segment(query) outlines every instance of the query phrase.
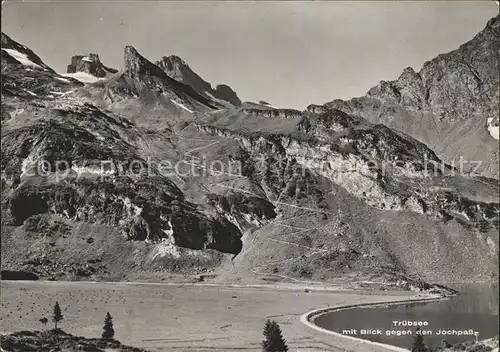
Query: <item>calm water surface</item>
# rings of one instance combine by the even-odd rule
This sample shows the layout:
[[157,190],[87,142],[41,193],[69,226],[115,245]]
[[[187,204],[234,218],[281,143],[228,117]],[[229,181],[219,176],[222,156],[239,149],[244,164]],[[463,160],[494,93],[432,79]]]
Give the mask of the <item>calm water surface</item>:
[[[428,326],[421,328],[424,333],[431,333],[424,336],[425,343],[432,348],[439,346],[444,338],[451,343],[456,343],[468,340],[474,340],[476,336],[458,336],[456,332],[446,336],[438,335],[440,330],[453,330],[462,331],[471,330],[479,332],[479,340],[492,337],[498,334],[498,310],[499,306],[498,299],[498,285],[455,285],[454,288],[460,291],[459,295],[448,300],[428,303],[420,303],[374,308],[359,308],[328,313],[318,317],[314,322],[319,326],[329,330],[373,341],[380,342],[411,349],[413,339],[415,335],[415,327],[394,326],[393,321],[397,320],[401,321],[406,320],[428,322]],[[410,331],[411,335],[393,335],[389,336],[386,334],[399,333]],[[365,330],[363,335],[361,329],[374,330],[371,334]]]

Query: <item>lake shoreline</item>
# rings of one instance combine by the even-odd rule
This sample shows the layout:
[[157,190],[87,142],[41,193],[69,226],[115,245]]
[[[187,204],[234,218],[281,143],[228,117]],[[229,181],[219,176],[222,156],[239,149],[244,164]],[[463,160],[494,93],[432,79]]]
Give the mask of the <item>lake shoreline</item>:
[[361,343],[367,343],[393,351],[398,352],[407,352],[410,350],[388,344],[376,342],[367,339],[363,339],[338,333],[321,327],[314,323],[315,319],[324,314],[331,313],[337,311],[354,309],[359,308],[377,308],[383,306],[389,306],[423,302],[432,302],[449,299],[455,295],[446,296],[444,297],[440,295],[430,295],[426,297],[412,298],[407,300],[399,301],[384,301],[372,303],[363,303],[346,305],[316,309],[306,313],[299,318],[301,322],[312,329],[340,338],[349,339]]
[[430,348],[442,348],[447,345],[468,346],[475,341],[487,339],[498,335],[497,323],[498,315],[498,285],[473,285],[468,283],[452,286],[459,293],[445,297],[432,296],[427,294],[410,297],[406,300],[398,300],[398,302],[389,302],[350,304],[331,306],[322,309],[312,310],[302,316],[302,322],[311,328],[326,334],[352,341],[362,342],[380,346],[386,346],[387,350],[398,351],[408,351],[416,334],[415,329],[419,328],[426,344]]
[[[290,347],[304,351],[352,351],[352,341],[315,331],[300,322],[300,316],[316,307],[352,305],[358,303],[381,304],[407,300],[415,295],[405,291],[385,292],[342,290],[330,287],[328,291],[319,289],[306,292],[303,287],[292,285],[270,287],[270,285],[233,287],[227,285],[201,284],[137,283],[113,282],[108,284],[103,282],[17,281],[1,281],[4,307],[2,311],[2,333],[24,330],[36,330],[40,328],[38,321],[40,317],[49,314],[56,299],[61,304],[65,317],[63,328],[67,333],[92,337],[99,336],[101,332],[103,315],[107,310],[113,315],[118,340],[128,345],[156,352],[175,347],[179,351],[189,350],[204,351],[234,351],[242,348],[260,352],[263,325],[268,318],[279,323]],[[389,352],[388,348],[366,344],[355,346],[355,352]],[[199,338],[205,342],[195,342]],[[5,315],[10,311],[16,314]],[[16,307],[22,307],[18,313]]]

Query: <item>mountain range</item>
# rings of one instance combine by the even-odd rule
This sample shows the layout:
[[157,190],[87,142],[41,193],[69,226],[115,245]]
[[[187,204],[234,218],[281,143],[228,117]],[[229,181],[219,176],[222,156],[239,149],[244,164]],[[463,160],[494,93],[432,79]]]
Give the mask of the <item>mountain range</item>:
[[[347,113],[357,115],[375,123],[381,123],[410,135],[425,143],[441,157],[449,163],[459,164],[461,157],[467,170],[489,177],[499,178],[499,104],[500,22],[498,16],[490,20],[484,29],[471,40],[451,52],[439,55],[435,58],[424,63],[423,67],[418,73],[411,67],[406,68],[396,81],[382,81],[376,86],[370,89],[365,96],[345,101],[339,99],[326,103],[327,107],[339,109]],[[476,164],[481,163],[477,169]]]
[[[31,50],[2,33],[2,203],[2,270],[35,275],[39,278],[112,280],[157,279],[208,280],[225,283],[256,283],[278,281],[343,283],[358,287],[430,289],[429,283],[497,281],[499,205],[498,168],[498,15],[474,39],[452,52],[428,61],[419,73],[408,67],[397,81],[382,82],[361,98],[310,106],[303,111],[275,108],[266,103],[243,102],[228,85],[211,86],[177,56],[166,56],[153,63],[130,46],[124,48],[123,68],[115,69],[102,64],[97,54],[73,56],[66,73],[56,73]],[[483,161],[475,174],[455,163],[461,156],[469,161]]]

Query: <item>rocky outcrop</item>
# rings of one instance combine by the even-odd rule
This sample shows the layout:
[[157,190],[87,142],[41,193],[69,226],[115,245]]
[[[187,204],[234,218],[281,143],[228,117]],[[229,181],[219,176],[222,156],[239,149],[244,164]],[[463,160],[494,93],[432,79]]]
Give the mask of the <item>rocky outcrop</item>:
[[98,54],[92,54],[86,55],[76,55],[71,58],[71,64],[67,68],[67,73],[84,72],[99,78],[102,78],[118,72],[118,70],[104,66],[101,62],[99,58]]
[[321,114],[319,113],[324,113],[329,110],[326,106],[314,104],[311,104],[307,106],[306,110],[311,113],[316,113]]
[[[222,220],[215,220],[197,211],[183,200],[182,192],[169,180],[155,175],[155,170],[148,170],[145,162],[134,153],[134,148],[101,128],[101,137],[106,136],[106,146],[86,128],[70,123],[63,124],[50,120],[45,123],[15,130],[2,137],[2,162],[9,162],[2,165],[5,176],[11,179],[14,189],[8,198],[7,206],[13,223],[18,226],[33,215],[47,213],[55,214],[76,222],[81,221],[122,227],[128,239],[156,241],[165,237],[165,230],[171,231],[176,244],[194,249],[212,248],[237,253],[241,248],[239,231]],[[134,175],[138,166],[147,171],[139,183]],[[223,232],[232,239],[228,242],[219,237]],[[43,161],[44,169],[40,170],[39,161]],[[46,178],[53,178],[53,182],[45,183]],[[57,145],[57,152],[52,148]]]
[[303,132],[307,134],[316,136],[320,139],[327,139],[333,137],[334,134],[352,127],[364,125],[364,120],[355,116],[347,114],[339,110],[326,108],[328,107],[309,106],[307,110],[315,115],[302,119],[299,125],[299,131]]
[[1,104],[1,121],[3,122],[9,120],[11,117],[9,113],[3,104],[2,106]]
[[119,352],[146,352],[146,350],[121,344],[119,341],[112,339],[88,338],[78,336],[74,336],[59,329],[40,331],[25,331],[15,332],[11,334],[2,334],[0,337],[1,346],[3,350],[11,352],[38,351],[51,351],[55,350],[74,351],[84,351],[101,352],[111,350]]
[[241,105],[241,101],[237,95],[237,93],[229,86],[225,84],[218,84],[212,93],[215,97],[229,102],[235,106],[237,106]]
[[[132,160],[136,156],[131,145],[118,138],[113,130],[101,131],[101,135],[97,136],[84,127],[72,121],[66,121],[62,123],[54,119],[50,119],[30,126],[24,127],[7,132],[2,137],[2,168],[4,175],[10,178],[28,176],[42,173],[40,161],[44,163],[42,171],[53,172],[66,172],[70,166],[75,173],[84,171],[91,172],[94,168],[96,173],[105,172],[105,170],[100,170],[102,160],[113,160],[117,163],[122,162],[121,166],[127,169],[130,164],[127,160]],[[105,142],[104,137],[109,137]]]
[[82,104],[73,103],[64,107],[56,105],[37,109],[46,117],[29,125],[2,131],[2,178],[4,183],[2,207],[5,215],[4,221],[14,226],[20,226],[33,216],[41,214],[52,214],[76,223],[82,222],[110,226],[121,229],[123,235],[127,240],[156,242],[169,237],[175,245],[197,250],[213,249],[236,254],[241,250],[240,231],[223,217],[213,217],[197,206],[186,201],[182,193],[171,180],[160,175],[157,170],[138,155],[136,148],[124,139],[134,125],[127,120],[86,103]]
[[440,55],[424,64],[422,69],[418,72],[408,66],[396,81],[382,81],[367,92],[366,96],[352,99],[348,101],[334,100],[325,105],[354,115],[361,116],[374,123],[381,123],[404,132],[427,144],[449,163],[454,162],[458,163],[460,159],[469,161],[468,170],[476,166],[475,162],[480,161],[481,165],[478,171],[483,175],[498,178],[498,142],[491,131],[490,123],[499,115],[499,78],[498,74],[500,58],[499,54],[500,40],[498,35],[500,20],[498,16],[490,20],[483,31],[456,50]]
[[498,350],[499,344],[499,339],[498,334],[496,337],[490,338],[485,340],[479,341],[472,340],[466,341],[452,345],[445,340],[442,342],[441,346],[436,347],[434,350],[436,352],[456,352],[460,351],[471,352],[494,352]]
[[217,85],[215,89],[209,83],[204,80],[190,68],[188,64],[178,56],[172,55],[170,56],[165,56],[160,60],[156,62],[156,65],[162,69],[168,76],[191,87],[199,94],[207,97],[208,98],[214,98],[226,101],[235,106],[241,105],[241,102],[236,93],[226,84]]
[[[156,241],[172,236],[176,245],[193,249],[209,248],[236,254],[241,250],[240,234],[238,229],[231,225],[224,219],[218,219],[207,216],[183,199],[182,194],[173,184],[169,184],[160,178],[143,180],[139,184],[126,177],[104,178],[97,183],[88,179],[71,180],[67,179],[60,183],[51,185],[22,185],[9,196],[8,209],[14,225],[22,225],[24,221],[34,215],[47,213],[57,215],[75,222],[95,223],[122,228],[127,239]],[[27,202],[32,205],[26,208]]]
[[207,194],[207,200],[208,202],[219,209],[231,222],[241,229],[245,229],[251,226],[261,226],[277,216],[274,205],[266,199],[239,192],[233,192],[228,196],[213,194]]
[[[453,173],[453,169],[446,165],[430,150],[423,144],[410,137],[393,131],[382,125],[371,125],[365,122],[362,130],[356,127],[363,122],[356,118],[348,118],[345,113],[336,110],[330,117],[337,117],[344,123],[343,136],[338,142],[310,138],[305,140],[299,137],[283,134],[255,134],[232,131],[227,129],[208,125],[196,124],[202,132],[221,137],[235,139],[255,157],[264,158],[280,170],[277,174],[283,174],[283,170],[294,164],[319,176],[327,178],[367,204],[382,210],[401,211],[410,211],[430,216],[445,221],[455,218],[469,223],[474,227],[498,227],[500,207],[498,203],[475,202],[454,192],[429,189],[421,189],[410,181],[402,183],[397,180],[401,177],[413,179],[424,179],[434,177],[433,172],[438,171],[444,175]],[[443,165],[443,169],[430,168],[433,164]],[[273,156],[277,156],[280,161],[273,162]],[[315,120],[318,116],[311,116],[310,120]],[[277,179],[277,182],[290,181]],[[319,120],[324,121],[324,117]]]
[[292,109],[267,109],[247,108],[243,108],[241,111],[246,114],[252,115],[257,117],[266,118],[292,119],[302,119],[302,114],[300,111]]

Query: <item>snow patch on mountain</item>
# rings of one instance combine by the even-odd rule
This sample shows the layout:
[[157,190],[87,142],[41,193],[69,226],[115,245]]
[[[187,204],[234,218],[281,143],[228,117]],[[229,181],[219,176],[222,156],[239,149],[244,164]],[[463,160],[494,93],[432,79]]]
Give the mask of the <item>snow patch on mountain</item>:
[[499,140],[499,135],[500,133],[499,126],[490,126],[489,125],[488,130],[490,133],[490,134],[494,139]]
[[210,98],[214,101],[222,105],[227,108],[233,106],[231,103],[225,100],[217,98],[214,95],[207,91],[204,91],[204,94]]
[[83,83],[94,83],[103,79],[105,78],[99,78],[85,72],[77,72],[75,73],[60,73],[61,77],[62,76],[73,78]]
[[26,176],[31,176],[33,175],[28,175],[28,171],[32,171],[31,170],[34,166],[36,163],[36,159],[34,155],[35,154],[31,154],[22,161],[20,178],[22,178]]
[[62,82],[69,83],[70,83],[70,81],[64,78],[60,77],[56,77],[54,78]]
[[13,49],[1,49],[5,51],[12,57],[17,61],[23,65],[38,68],[42,68],[41,66],[35,63],[28,59],[27,55]]
[[490,134],[494,139],[499,140],[499,133],[500,135],[499,127],[497,124],[496,127],[493,123],[493,118],[488,118],[487,121],[487,128]]
[[49,91],[49,93],[54,94],[55,94],[60,97],[63,97],[74,92],[74,90],[69,90],[71,91],[61,92],[53,91]]
[[122,200],[123,203],[125,207],[128,211],[130,215],[134,215],[138,216],[142,214],[143,208],[140,207],[132,203],[133,202],[129,199],[131,198],[119,196],[118,199]]
[[78,177],[80,177],[85,174],[93,174],[101,176],[110,176],[115,174],[115,170],[104,170],[101,168],[94,167],[80,166],[72,165],[72,170],[76,173]]
[[174,104],[187,111],[190,113],[193,113],[193,111],[189,109],[184,105],[181,103],[174,101],[176,100],[170,99]]

